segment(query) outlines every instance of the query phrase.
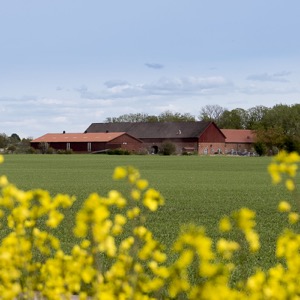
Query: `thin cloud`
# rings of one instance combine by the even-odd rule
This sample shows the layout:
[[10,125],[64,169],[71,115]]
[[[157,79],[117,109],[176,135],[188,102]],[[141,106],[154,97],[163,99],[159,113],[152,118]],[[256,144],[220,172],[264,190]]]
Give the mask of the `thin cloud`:
[[275,73],[274,72],[274,76],[280,77],[284,76],[288,76],[292,73],[289,71],[283,71]]
[[190,77],[172,78],[162,78],[159,80],[150,84],[146,84],[142,87],[150,93],[159,94],[203,94],[209,92],[215,93],[221,90],[224,92],[224,88],[228,88],[232,84],[224,78],[220,76],[212,77]]
[[108,81],[107,81],[103,84],[108,88],[113,88],[118,86],[122,86],[129,85],[129,83],[127,81],[123,80],[110,80]]
[[79,94],[81,98],[86,99],[99,99],[100,96],[96,93],[89,91],[87,86],[84,85],[79,88],[76,88],[75,91],[77,91]]
[[280,87],[265,87],[267,86],[262,87],[253,85],[249,85],[251,86],[242,87],[237,90],[239,92],[243,94],[252,95],[284,95],[297,93],[299,92],[296,88],[292,87],[288,87],[284,88]]
[[291,73],[289,72],[284,71],[280,72],[272,74],[266,73],[249,75],[247,78],[247,80],[257,81],[266,82],[290,82],[285,77],[289,75]]
[[128,99],[137,97],[160,96],[173,95],[171,96],[192,95],[198,95],[221,94],[227,93],[233,89],[233,84],[222,76],[208,77],[195,77],[191,76],[189,77],[171,78],[165,77],[151,83],[131,84],[126,81],[118,80],[119,81],[109,80],[103,84],[108,88],[101,91],[90,91],[85,85],[75,90],[79,93],[81,98],[88,99],[113,99],[124,98]]
[[146,66],[149,68],[156,69],[160,69],[164,68],[164,65],[157,63],[145,63],[145,67]]

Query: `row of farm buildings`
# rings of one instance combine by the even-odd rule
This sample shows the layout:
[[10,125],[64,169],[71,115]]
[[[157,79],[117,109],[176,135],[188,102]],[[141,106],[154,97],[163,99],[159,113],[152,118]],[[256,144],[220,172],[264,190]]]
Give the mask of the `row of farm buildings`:
[[163,142],[169,141],[175,145],[177,154],[187,153],[208,154],[225,153],[223,154],[248,153],[253,152],[253,147],[255,140],[255,133],[250,130],[219,129],[214,122],[202,121],[196,122],[150,122],[132,123],[128,122],[118,123],[93,123],[82,133],[48,133],[31,141],[31,146],[38,149],[41,143],[46,143],[56,150],[71,150],[76,153],[100,153],[108,150],[119,149],[127,150],[133,153],[145,152],[153,154],[157,154]]

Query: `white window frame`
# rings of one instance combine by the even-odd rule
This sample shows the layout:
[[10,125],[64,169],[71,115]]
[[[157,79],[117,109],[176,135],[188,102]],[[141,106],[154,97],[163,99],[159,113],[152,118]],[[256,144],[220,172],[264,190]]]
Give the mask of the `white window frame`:
[[70,150],[71,149],[70,144],[68,141],[66,144],[66,150]]
[[91,148],[92,144],[93,143],[89,142],[87,144],[87,151],[90,152],[91,152],[92,146]]

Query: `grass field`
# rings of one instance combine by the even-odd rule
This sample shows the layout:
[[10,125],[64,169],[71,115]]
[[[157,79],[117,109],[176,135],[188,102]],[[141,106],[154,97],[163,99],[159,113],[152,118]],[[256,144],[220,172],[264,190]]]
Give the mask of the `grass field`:
[[182,224],[193,223],[205,226],[209,235],[215,237],[219,236],[217,225],[219,220],[222,216],[242,207],[248,207],[257,211],[258,230],[260,234],[262,245],[261,251],[253,258],[249,258],[249,263],[259,267],[265,268],[274,263],[274,244],[278,234],[286,223],[283,215],[277,212],[277,205],[280,199],[290,199],[290,195],[286,192],[282,186],[273,186],[266,170],[271,158],[263,157],[222,157],[214,156],[210,157],[190,156],[118,156],[96,155],[6,155],[4,164],[0,165],[0,174],[6,174],[11,182],[15,183],[18,187],[26,190],[36,188],[48,189],[52,195],[59,193],[66,193],[78,196],[74,207],[68,211],[65,219],[57,234],[63,242],[63,246],[68,250],[74,242],[72,235],[75,214],[83,201],[92,191],[104,196],[110,189],[126,190],[124,183],[112,181],[112,172],[116,166],[132,165],[140,170],[142,177],[148,179],[151,186],[159,190],[166,199],[166,204],[156,214],[149,214],[147,223],[158,239],[169,248],[175,239]]

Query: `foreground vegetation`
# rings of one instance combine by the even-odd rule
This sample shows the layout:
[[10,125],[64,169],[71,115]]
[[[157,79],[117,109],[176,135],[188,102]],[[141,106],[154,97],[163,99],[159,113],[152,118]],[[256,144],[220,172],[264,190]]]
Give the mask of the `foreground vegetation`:
[[[299,274],[294,253],[298,251],[298,236],[290,230],[278,240],[276,253],[276,238],[287,218],[278,213],[276,208],[279,198],[288,199],[294,190],[294,181],[298,156],[294,154],[280,156],[270,169],[273,181],[279,183],[282,172],[290,178],[286,183],[287,190],[282,187],[273,188],[265,171],[269,161],[265,158],[234,157],[118,157],[78,155],[66,156],[6,156],[6,162],[0,169],[23,189],[35,189],[28,192],[20,191],[6,181],[6,177],[1,177],[3,214],[8,214],[8,226],[2,228],[3,239],[0,249],[0,279],[3,299],[13,299],[17,294],[28,293],[32,290],[38,290],[49,299],[61,299],[61,295],[79,293],[83,300],[89,292],[97,299],[137,299],[150,297],[175,298],[185,296],[191,299],[210,298],[233,298],[250,297],[259,299],[272,298],[285,299],[288,294],[297,296],[296,279]],[[135,168],[115,168],[114,179],[126,179],[130,187],[123,181],[112,183],[108,175],[116,165],[137,165],[151,184],[160,191],[165,198],[156,190],[148,187],[148,182],[142,179]],[[289,211],[296,204],[291,199],[290,203],[282,202],[279,208],[283,211]],[[293,212],[288,215],[291,226],[298,226],[298,214]],[[278,265],[267,271],[281,257],[287,259],[287,265]],[[59,192],[79,195],[77,199],[63,195],[53,196]],[[190,223],[196,223],[185,228],[178,238],[179,226]],[[241,208],[246,206],[257,211],[258,227],[256,227],[254,210]],[[69,207],[64,221],[61,209]],[[36,189],[37,187],[48,188],[50,193]],[[288,276],[289,282],[281,280],[282,275]],[[114,189],[124,191],[126,199]],[[200,228],[200,223],[206,226],[206,232]],[[294,240],[293,249],[287,246]],[[92,192],[99,192],[102,197],[95,193],[88,196]],[[166,247],[160,247],[160,240]]]

